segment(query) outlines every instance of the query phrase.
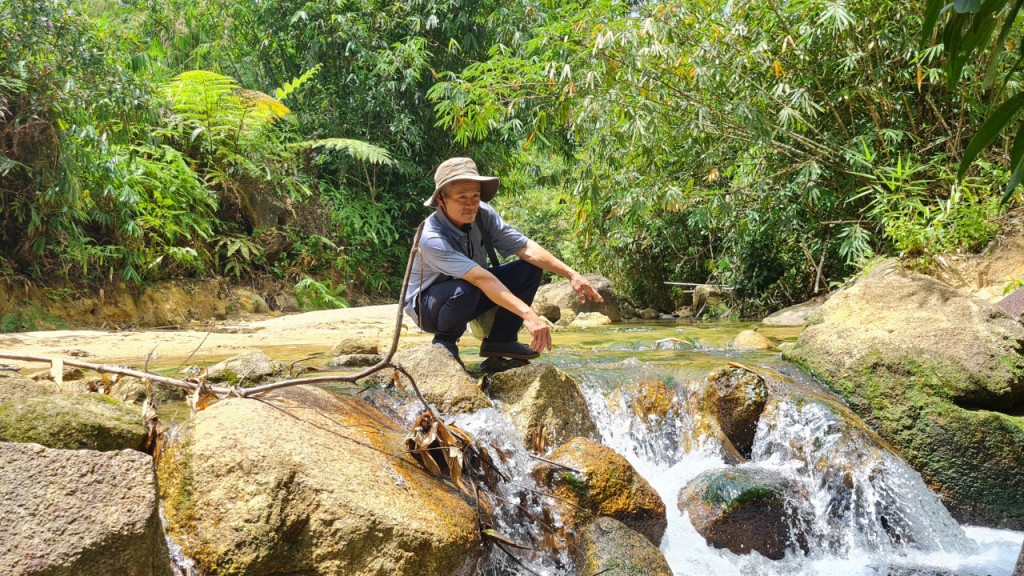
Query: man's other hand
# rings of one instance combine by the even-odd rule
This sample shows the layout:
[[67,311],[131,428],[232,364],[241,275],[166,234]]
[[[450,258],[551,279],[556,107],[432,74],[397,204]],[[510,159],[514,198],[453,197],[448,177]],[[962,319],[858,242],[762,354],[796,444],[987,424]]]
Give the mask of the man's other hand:
[[524,317],[524,327],[529,331],[531,338],[529,347],[534,351],[539,353],[552,350],[552,341],[550,329],[546,323],[535,313],[531,313],[526,317]]
[[580,302],[586,302],[588,299],[597,303],[602,303],[603,299],[599,293],[589,281],[581,275],[577,274],[570,279],[570,284],[580,299]]

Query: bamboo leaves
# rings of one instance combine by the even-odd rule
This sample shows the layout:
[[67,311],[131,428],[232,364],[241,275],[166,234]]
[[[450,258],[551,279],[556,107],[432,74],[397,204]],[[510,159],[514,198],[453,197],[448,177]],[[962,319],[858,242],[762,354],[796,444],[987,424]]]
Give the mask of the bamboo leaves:
[[[447,475],[458,488],[469,496],[473,494],[462,481],[464,472],[481,477],[485,477],[482,465],[474,456],[476,449],[473,439],[467,432],[452,424],[445,425],[437,420],[428,412],[424,412],[417,420],[406,440],[406,446],[416,459],[431,473],[438,476]],[[470,462],[474,462],[474,466],[466,466]]]

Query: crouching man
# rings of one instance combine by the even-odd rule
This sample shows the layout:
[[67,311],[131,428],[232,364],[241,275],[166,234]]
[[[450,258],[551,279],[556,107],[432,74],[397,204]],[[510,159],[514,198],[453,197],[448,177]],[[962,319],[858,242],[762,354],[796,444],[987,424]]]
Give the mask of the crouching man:
[[[435,191],[423,205],[436,209],[425,221],[418,254],[414,258],[404,309],[422,330],[434,335],[433,344],[447,350],[459,360],[457,341],[466,330],[467,323],[494,311],[490,330],[480,346],[480,356],[527,360],[535,358],[544,350],[551,350],[552,342],[549,327],[530,307],[545,270],[568,279],[581,300],[603,301],[596,289],[582,276],[538,244],[504,222],[488,203],[498,192],[499,178],[481,176],[473,160],[468,158],[451,158],[442,163],[435,172]],[[518,342],[518,332],[524,324],[530,335],[530,345]],[[495,251],[505,257],[515,254],[520,259],[499,265]]]

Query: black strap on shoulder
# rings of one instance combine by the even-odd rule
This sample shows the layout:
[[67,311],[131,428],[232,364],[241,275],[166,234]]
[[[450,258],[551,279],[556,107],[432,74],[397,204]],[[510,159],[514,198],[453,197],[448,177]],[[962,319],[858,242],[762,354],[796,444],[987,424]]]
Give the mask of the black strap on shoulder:
[[482,216],[482,211],[478,211],[475,222],[481,233],[483,243],[492,267],[497,268],[501,264],[496,251],[493,246],[490,234],[487,228],[483,225]]

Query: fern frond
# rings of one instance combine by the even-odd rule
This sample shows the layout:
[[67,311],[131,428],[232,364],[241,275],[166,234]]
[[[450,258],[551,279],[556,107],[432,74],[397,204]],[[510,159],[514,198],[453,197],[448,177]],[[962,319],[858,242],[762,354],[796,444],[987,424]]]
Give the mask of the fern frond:
[[291,145],[296,148],[306,149],[323,148],[330,150],[341,151],[358,160],[371,163],[386,165],[393,165],[397,164],[392,158],[387,150],[360,140],[340,138],[323,139],[306,141]]
[[278,100],[284,100],[300,87],[311,79],[318,73],[322,66],[321,64],[318,64],[300,76],[294,79],[290,82],[286,82],[284,86],[275,90],[275,95]]
[[260,91],[248,89],[239,89],[237,92],[244,105],[261,118],[270,122],[288,115],[292,112],[288,107],[272,97]]

